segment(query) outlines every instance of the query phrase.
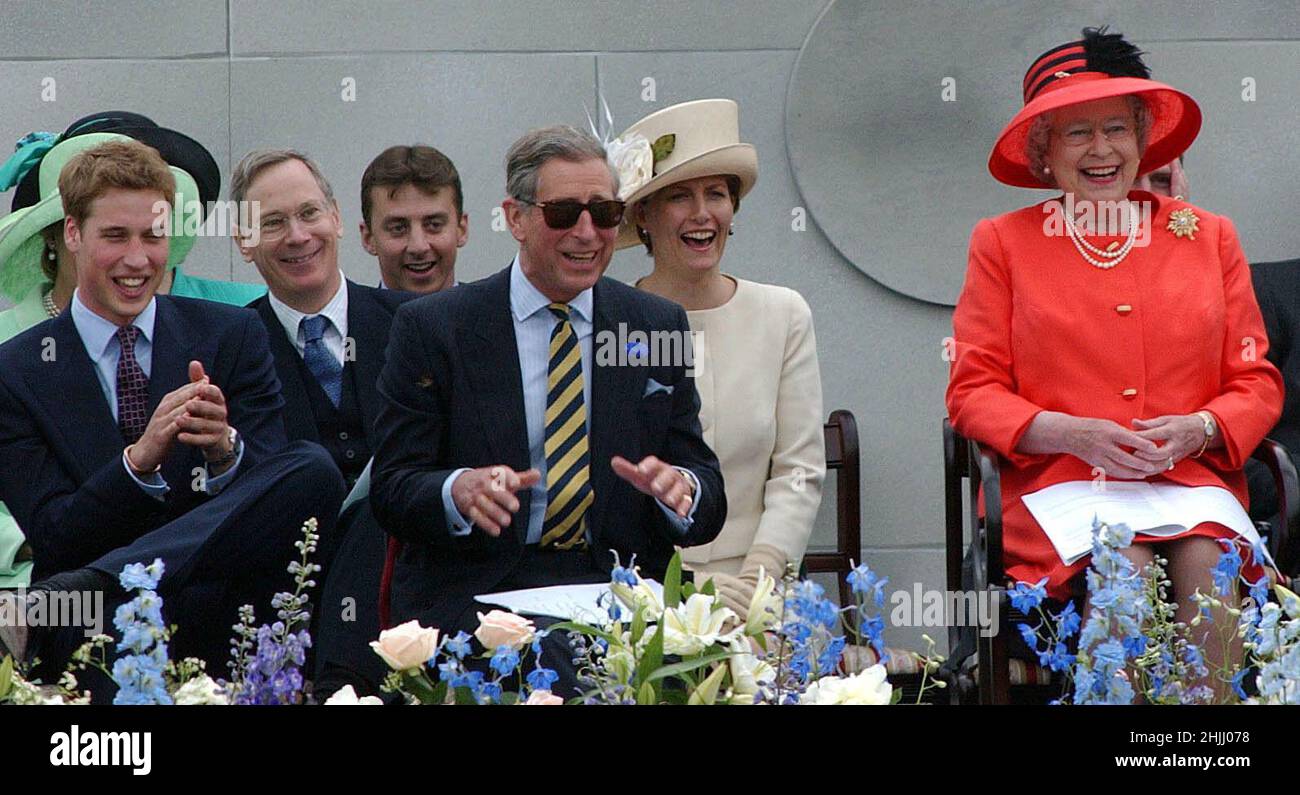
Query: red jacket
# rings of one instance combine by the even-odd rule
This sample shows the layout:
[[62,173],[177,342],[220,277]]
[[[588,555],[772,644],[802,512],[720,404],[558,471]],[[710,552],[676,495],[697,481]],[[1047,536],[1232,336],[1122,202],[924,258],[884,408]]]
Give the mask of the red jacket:
[[[1048,575],[1049,588],[1062,595],[1065,582],[1086,560],[1066,569],[1019,497],[1062,481],[1095,479],[1090,465],[1070,455],[1023,455],[1013,451],[1038,411],[1052,410],[1082,417],[1105,418],[1132,429],[1131,420],[1208,410],[1216,417],[1226,446],[1182,461],[1161,477],[1187,486],[1223,485],[1248,504],[1243,463],[1280,417],[1283,389],[1279,372],[1265,358],[1268,342],[1245,258],[1230,220],[1180,201],[1134,191],[1132,200],[1153,202],[1148,245],[1137,245],[1117,267],[1103,271],[1083,259],[1067,236],[1045,234],[1051,201],[978,222],[972,235],[966,280],[953,317],[956,351],[946,398],[950,418],[957,431],[994,449],[1007,460],[1002,469],[1006,563],[1011,578],[1032,581]],[[1167,230],[1171,211],[1191,208],[1198,220],[1194,239]],[[1089,240],[1101,249],[1117,237]]]

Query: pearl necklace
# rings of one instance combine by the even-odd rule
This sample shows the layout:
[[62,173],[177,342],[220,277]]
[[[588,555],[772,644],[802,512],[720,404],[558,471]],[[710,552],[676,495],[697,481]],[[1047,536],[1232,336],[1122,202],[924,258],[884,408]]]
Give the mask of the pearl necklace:
[[[1090,244],[1080,236],[1069,213],[1063,212],[1067,233],[1078,252],[1087,262],[1100,269],[1107,270],[1115,267],[1130,253],[1136,242],[1138,230],[1138,218],[1137,213],[1130,202],[1128,206],[1129,212],[1129,231],[1125,243],[1116,251],[1104,251]],[[1089,251],[1110,260],[1109,262],[1098,260],[1089,254]]]
[[51,318],[55,318],[59,315],[61,311],[52,298],[53,289],[45,293],[42,300],[43,306],[47,315]]

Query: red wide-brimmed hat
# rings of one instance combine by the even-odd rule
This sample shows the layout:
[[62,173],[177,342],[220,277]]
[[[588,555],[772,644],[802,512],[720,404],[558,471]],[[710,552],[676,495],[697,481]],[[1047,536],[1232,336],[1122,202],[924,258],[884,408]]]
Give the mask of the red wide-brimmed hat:
[[1083,39],[1053,48],[1039,57],[1026,73],[1023,83],[1024,106],[1002,131],[990,155],[989,170],[998,181],[1017,187],[1050,188],[1030,170],[1026,150],[1026,143],[1032,122],[1041,114],[1072,105],[1119,96],[1137,95],[1147,104],[1152,120],[1146,135],[1146,148],[1138,169],[1139,175],[1148,173],[1169,163],[1183,153],[1195,139],[1201,126],[1202,116],[1198,106],[1190,96],[1167,85],[1151,80],[1137,50],[1117,34],[1106,34],[1104,29],[1085,29]]

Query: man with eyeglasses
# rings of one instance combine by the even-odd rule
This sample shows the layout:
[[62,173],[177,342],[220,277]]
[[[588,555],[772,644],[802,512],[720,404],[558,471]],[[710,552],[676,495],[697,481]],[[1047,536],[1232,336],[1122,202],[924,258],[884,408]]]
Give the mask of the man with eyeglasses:
[[[261,219],[258,230],[240,230],[236,240],[243,258],[257,266],[270,292],[251,304],[267,329],[284,400],[287,436],[320,443],[329,453],[351,489],[364,470],[374,448],[372,430],[380,403],[375,386],[384,363],[390,325],[396,308],[414,294],[365,286],[344,278],[338,263],[338,241],[343,236],[339,210],[331,187],[318,166],[304,154],[290,150],[259,150],[246,155],[231,175],[231,199],[238,203],[255,202],[259,212],[247,216]],[[365,499],[352,503],[340,518],[336,534],[321,540],[321,558],[328,561],[337,549],[338,565],[326,569],[316,636],[317,692],[323,695],[349,683],[366,692],[377,692],[384,671],[365,644],[378,634],[377,595],[383,556],[383,536]]]
[[[373,510],[401,546],[391,568],[391,624],[414,619],[447,632],[471,632],[478,626],[476,595],[550,585],[607,581],[615,561],[635,562],[647,577],[662,578],[675,546],[695,546],[715,539],[725,518],[726,503],[718,461],[701,436],[698,396],[685,362],[614,356],[602,348],[634,331],[687,338],[690,329],[682,307],[602,276],[610,261],[624,206],[617,198],[617,182],[601,142],[569,126],[533,130],[514,143],[507,155],[506,221],[520,248],[511,265],[488,279],[422,298],[399,309],[394,322],[388,362],[380,379],[380,409],[371,493]],[[577,688],[570,652],[563,637],[547,636],[542,661],[561,675],[555,691],[569,695]]]

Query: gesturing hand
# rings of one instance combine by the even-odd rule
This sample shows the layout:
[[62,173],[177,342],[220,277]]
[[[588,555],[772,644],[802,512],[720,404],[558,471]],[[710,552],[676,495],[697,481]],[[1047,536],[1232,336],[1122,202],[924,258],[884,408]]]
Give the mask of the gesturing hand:
[[540,473],[535,468],[519,473],[503,465],[473,469],[462,473],[452,483],[451,494],[457,509],[462,516],[491,536],[496,537],[511,523],[511,514],[519,510],[520,504],[514,493],[530,488],[540,481]]
[[229,427],[227,421],[227,410],[223,392],[215,385],[211,384],[200,361],[190,361],[189,366],[189,378],[196,391],[185,403],[185,412],[177,421],[178,433],[176,439],[182,443],[200,448],[208,461],[218,460],[230,451]]
[[1205,443],[1205,422],[1199,415],[1165,415],[1146,420],[1134,419],[1133,424],[1138,430],[1137,435],[1156,443],[1161,443],[1160,452],[1165,457],[1166,465],[1170,459],[1176,462],[1200,450]]
[[693,484],[681,471],[651,455],[642,459],[640,463],[634,465],[620,456],[614,456],[611,460],[611,466],[616,474],[630,483],[641,492],[654,497],[674,511],[681,519],[686,517],[695,498]]
[[[1129,480],[1143,479],[1166,470],[1169,464],[1169,453],[1156,445],[1155,441],[1109,420],[1093,418],[1076,418],[1066,434],[1066,451],[1092,465],[1102,467],[1108,477]],[[1123,448],[1133,448],[1133,454],[1128,452]]]

